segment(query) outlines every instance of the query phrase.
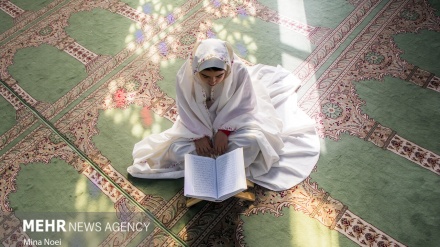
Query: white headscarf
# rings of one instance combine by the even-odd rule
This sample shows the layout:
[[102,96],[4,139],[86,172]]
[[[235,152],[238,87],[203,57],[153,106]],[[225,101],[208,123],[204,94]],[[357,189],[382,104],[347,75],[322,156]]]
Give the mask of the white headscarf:
[[[237,58],[236,60],[233,51],[226,42],[215,39],[207,39],[196,45],[195,50],[193,54],[179,72],[177,76],[177,102],[179,115],[185,127],[199,137],[207,136],[211,137],[220,129],[224,129],[233,131],[245,126],[244,123],[251,123],[247,120],[253,119],[252,114],[257,108],[257,101],[248,72],[243,64]],[[214,86],[210,90],[209,86],[200,79],[199,72],[211,65],[218,67],[222,62],[226,72],[224,81]],[[212,97],[214,101],[209,110],[206,102],[209,97]]]

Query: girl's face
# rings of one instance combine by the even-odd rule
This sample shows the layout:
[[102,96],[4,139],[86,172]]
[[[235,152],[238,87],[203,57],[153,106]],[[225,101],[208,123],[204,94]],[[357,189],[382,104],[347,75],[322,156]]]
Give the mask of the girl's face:
[[209,70],[204,70],[200,72],[199,73],[200,77],[202,81],[203,82],[211,86],[215,86],[216,84],[220,83],[225,79],[226,71],[224,70],[219,71]]

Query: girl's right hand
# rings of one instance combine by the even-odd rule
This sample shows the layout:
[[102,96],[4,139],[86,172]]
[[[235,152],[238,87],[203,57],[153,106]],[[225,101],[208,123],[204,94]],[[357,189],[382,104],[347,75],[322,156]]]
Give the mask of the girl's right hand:
[[210,157],[213,152],[214,151],[210,140],[209,137],[205,136],[205,137],[195,140],[194,141],[196,147],[196,151],[198,155],[208,157]]

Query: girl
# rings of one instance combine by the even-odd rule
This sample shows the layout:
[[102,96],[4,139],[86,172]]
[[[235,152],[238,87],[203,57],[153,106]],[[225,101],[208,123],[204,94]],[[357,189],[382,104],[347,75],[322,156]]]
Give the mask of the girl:
[[297,108],[296,93],[300,81],[284,68],[265,65],[245,66],[227,43],[217,39],[208,39],[197,44],[192,55],[183,65],[177,75],[177,104],[179,117],[171,128],[159,134],[151,135],[135,145],[133,153],[134,164],[127,169],[133,177],[148,178],[179,178],[184,176],[184,155],[189,152],[204,156],[217,156],[242,146],[247,179],[266,188],[277,191],[288,189],[304,180],[311,172],[319,157],[319,139],[314,128],[314,122],[303,112]]

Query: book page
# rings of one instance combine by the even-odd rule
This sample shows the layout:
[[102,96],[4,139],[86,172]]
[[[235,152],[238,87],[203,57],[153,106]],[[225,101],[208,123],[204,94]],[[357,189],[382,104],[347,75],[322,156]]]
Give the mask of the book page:
[[217,162],[218,192],[219,197],[236,192],[238,192],[247,188],[246,181],[244,163],[242,147],[232,151],[217,158]]
[[189,196],[209,197],[216,198],[217,196],[216,182],[215,169],[215,160],[207,157],[205,157],[187,154],[185,157],[185,196],[188,193]]

